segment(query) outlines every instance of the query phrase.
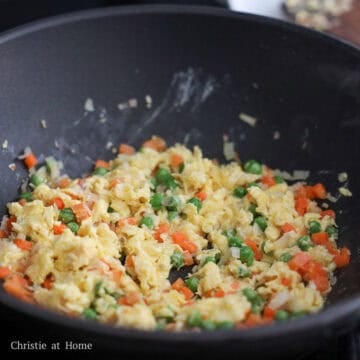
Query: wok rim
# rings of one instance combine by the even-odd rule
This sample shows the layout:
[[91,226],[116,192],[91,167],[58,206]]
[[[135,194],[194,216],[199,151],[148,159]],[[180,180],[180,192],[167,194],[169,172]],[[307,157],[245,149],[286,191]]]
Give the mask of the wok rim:
[[[47,309],[25,303],[0,291],[0,304],[19,312],[55,325],[59,325],[93,334],[140,341],[157,341],[169,343],[175,342],[194,343],[205,345],[211,342],[213,346],[228,341],[242,340],[247,341],[284,336],[284,337],[297,336],[306,332],[308,337],[311,333],[324,333],[330,336],[334,335],[331,326],[339,322],[348,321],[347,331],[355,328],[360,319],[360,294],[356,294],[349,299],[341,300],[316,314],[292,321],[242,330],[220,330],[212,332],[191,332],[187,331],[177,332],[151,331],[140,330],[122,327],[115,327],[78,318],[70,318]],[[351,53],[360,59],[360,49],[344,40],[340,40],[331,35],[322,33],[280,20],[258,15],[236,12],[213,7],[181,5],[130,5],[90,9],[73,12],[45,18],[22,25],[6,31],[0,34],[0,46],[6,43],[31,34],[67,24],[85,20],[91,20],[106,17],[115,17],[133,15],[150,15],[161,14],[174,15],[178,14],[217,17],[221,17],[273,27],[288,33],[297,33],[302,36],[329,43],[333,46]],[[340,332],[345,330],[340,328]]]

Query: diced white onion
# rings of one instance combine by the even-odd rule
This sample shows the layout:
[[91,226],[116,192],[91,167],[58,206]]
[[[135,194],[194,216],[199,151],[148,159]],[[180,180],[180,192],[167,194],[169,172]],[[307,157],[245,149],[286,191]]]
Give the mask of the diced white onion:
[[236,247],[230,247],[230,250],[232,257],[237,258],[237,259],[240,258],[240,248]]
[[268,305],[269,307],[273,309],[277,309],[281,307],[287,303],[290,297],[289,291],[285,290],[276,294],[271,300]]

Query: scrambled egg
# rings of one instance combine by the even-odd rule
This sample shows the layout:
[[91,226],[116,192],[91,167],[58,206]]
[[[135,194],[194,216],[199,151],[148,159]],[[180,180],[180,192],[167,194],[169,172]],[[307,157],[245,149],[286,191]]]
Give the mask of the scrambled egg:
[[[198,146],[191,150],[179,144],[167,149],[153,147],[160,138],[153,138],[137,152],[128,146],[121,148],[118,156],[110,162],[99,161],[93,174],[84,178],[51,177],[42,167],[32,175],[28,192],[22,194],[19,201],[8,204],[9,216],[4,218],[1,226],[0,255],[0,277],[7,292],[23,300],[33,302],[71,316],[79,316],[113,325],[147,329],[181,330],[195,328],[209,329],[243,327],[283,320],[318,311],[322,308],[326,294],[331,290],[330,280],[336,267],[345,266],[349,260],[349,251],[336,246],[337,228],[332,210],[321,211],[315,200],[324,198],[322,185],[288,184],[268,168],[252,160],[242,166],[234,162],[222,166],[204,157]],[[176,279],[176,270],[188,266],[186,279]]]

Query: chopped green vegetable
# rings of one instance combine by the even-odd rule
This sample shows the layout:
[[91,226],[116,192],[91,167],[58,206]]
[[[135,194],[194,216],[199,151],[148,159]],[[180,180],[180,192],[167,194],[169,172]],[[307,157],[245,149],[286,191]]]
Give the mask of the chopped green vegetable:
[[99,296],[99,293],[102,286],[102,281],[98,281],[95,285],[94,290],[95,296]]
[[309,233],[311,234],[321,232],[321,224],[317,221],[310,221],[309,226]]
[[264,301],[261,297],[254,289],[250,288],[244,288],[242,292],[243,294],[251,304],[251,310],[253,313],[257,313],[257,314],[261,312],[264,306]]
[[165,198],[163,202],[164,206],[166,207],[168,211],[177,211],[180,204],[180,200],[177,197],[173,196],[169,196]]
[[239,277],[241,278],[245,278],[250,276],[251,274],[251,273],[248,268],[244,267],[245,266],[240,266],[238,270]]
[[199,212],[202,206],[202,205],[201,201],[197,198],[193,197],[195,198],[190,198],[192,199],[188,200],[188,203],[192,204],[196,207],[198,212]]
[[171,221],[175,219],[178,215],[178,212],[176,211],[170,211],[169,210],[168,215],[167,217],[169,221]]
[[30,179],[30,183],[35,187],[39,186],[40,184],[44,183],[44,179],[39,175],[37,174],[33,174],[35,175],[32,175]]
[[260,229],[264,232],[266,230],[267,226],[267,221],[265,217],[263,216],[258,216],[254,219],[254,223],[256,223]]
[[221,321],[216,324],[216,326],[218,329],[227,330],[225,329],[230,329],[234,328],[234,323],[230,321]]
[[247,193],[247,189],[241,186],[236,188],[233,191],[233,196],[240,198],[243,198]]
[[84,310],[82,314],[84,318],[85,317],[87,319],[91,320],[95,320],[97,318],[97,314],[95,310],[91,308],[88,308],[84,309]]
[[225,235],[228,239],[232,237],[235,237],[236,235],[236,229],[228,229],[223,231],[223,235]]
[[216,325],[213,321],[209,320],[203,320],[200,326],[203,330],[212,331],[210,330],[215,330],[217,326]]
[[283,321],[288,320],[289,316],[288,312],[284,310],[278,310],[275,314],[275,320],[279,321]]
[[339,238],[338,237],[338,229],[336,227],[332,226],[328,226],[326,229],[326,233],[327,232],[329,237],[333,237],[335,239]]
[[169,170],[168,170],[164,168],[159,168],[155,175],[156,181],[160,184],[162,184],[168,187],[171,187],[171,184],[174,183],[174,179]]
[[162,208],[164,197],[163,195],[159,193],[154,193],[150,199],[150,203],[153,209],[156,210],[160,210]]
[[149,216],[144,216],[140,221],[139,226],[145,225],[147,228],[152,229],[154,227],[154,223],[152,218]]
[[33,200],[32,196],[32,192],[25,192],[21,193],[19,197],[20,199],[24,199],[28,202],[31,202]]
[[108,172],[108,170],[106,168],[102,167],[98,167],[93,171],[93,175],[101,176],[105,176]]
[[251,248],[247,246],[243,246],[240,251],[240,260],[248,266],[250,266],[253,264],[254,260],[254,253]]
[[276,176],[275,174],[274,179],[277,184],[285,183],[285,181],[281,176],[277,175]]
[[262,174],[262,165],[258,162],[255,160],[248,160],[244,165],[244,171],[248,173],[255,174]]
[[203,265],[205,265],[210,262],[212,262],[216,264],[217,262],[215,257],[213,256],[207,256],[204,260]]
[[252,213],[254,217],[255,217],[259,215],[256,210],[257,209],[257,205],[255,204],[251,204],[248,208],[247,210]]
[[115,212],[115,208],[114,210],[110,205],[107,210],[108,213],[114,213]]
[[309,248],[313,246],[313,244],[310,237],[307,235],[303,235],[305,236],[301,236],[297,241],[297,244],[300,249],[304,251],[308,251]]
[[178,168],[179,173],[182,173],[184,171],[185,165],[184,163],[181,163]]
[[237,236],[233,236],[228,239],[229,248],[230,247],[237,247],[241,248],[243,245],[243,239],[241,237]]
[[185,280],[185,285],[194,293],[196,293],[198,289],[199,281],[199,279],[193,276]]
[[178,251],[174,251],[170,258],[171,263],[174,267],[178,269],[182,267],[184,265],[184,261],[182,252]]
[[76,234],[77,233],[79,229],[79,225],[75,222],[70,222],[68,223],[67,224],[68,228],[74,233]]
[[280,256],[279,260],[283,262],[289,262],[291,260],[292,256],[290,253],[286,252],[284,253]]
[[156,189],[157,185],[158,185],[156,179],[154,178],[153,177],[150,181],[150,187],[152,190]]
[[71,222],[75,222],[76,220],[75,215],[72,209],[70,208],[63,208],[59,213],[59,218],[58,216],[59,221],[63,222],[63,223],[67,224]]
[[200,327],[202,323],[203,322],[201,313],[197,310],[195,310],[189,315],[186,321],[187,325],[190,327]]

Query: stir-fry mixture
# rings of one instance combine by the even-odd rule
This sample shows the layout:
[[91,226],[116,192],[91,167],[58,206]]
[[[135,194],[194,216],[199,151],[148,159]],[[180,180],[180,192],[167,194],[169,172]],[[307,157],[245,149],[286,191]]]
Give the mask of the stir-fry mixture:
[[[59,163],[48,157],[44,166],[37,167],[37,158],[29,149],[24,155],[24,161],[31,174],[28,188],[21,193],[19,200],[8,204],[9,215],[3,218],[0,233],[0,275],[5,291],[19,299],[67,314],[114,325],[145,329],[164,329],[173,331],[189,329],[217,329],[242,328],[290,319],[319,311],[334,282],[333,270],[349,264],[349,249],[337,247],[338,230],[333,209],[322,210],[316,201],[326,198],[326,190],[321,183],[310,185],[303,183],[288,184],[268,167],[254,160],[243,163],[233,162],[221,165],[204,157],[198,146],[192,150],[180,144],[167,148],[164,140],[154,136],[137,151],[129,145],[120,144],[118,157],[109,162],[98,160],[91,175],[81,178],[72,179],[60,174]],[[170,282],[181,267],[186,276]]]

